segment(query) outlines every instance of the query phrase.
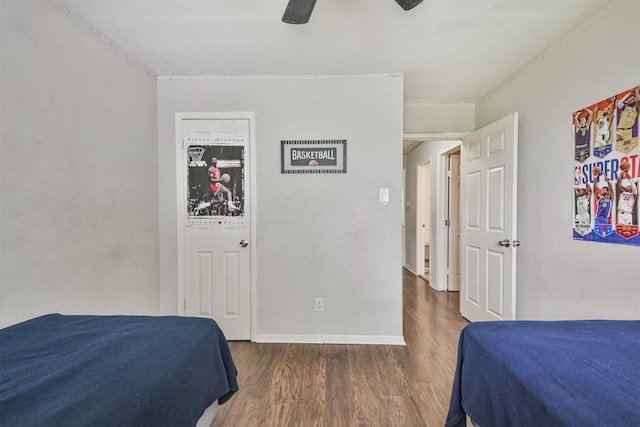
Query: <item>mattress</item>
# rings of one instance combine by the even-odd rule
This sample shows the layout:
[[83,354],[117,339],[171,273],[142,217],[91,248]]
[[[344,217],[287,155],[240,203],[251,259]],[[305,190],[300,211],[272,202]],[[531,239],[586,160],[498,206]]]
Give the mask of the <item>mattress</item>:
[[238,389],[237,372],[224,334],[213,319],[167,316],[67,316],[55,314],[40,317],[0,330],[0,425],[27,427],[36,426],[194,426],[212,402],[225,403]]
[[640,321],[589,320],[585,321],[512,321],[471,323],[462,330],[459,341],[457,364],[446,427],[462,427],[466,425],[466,415],[481,427],[502,426],[562,426],[599,427],[640,426]]

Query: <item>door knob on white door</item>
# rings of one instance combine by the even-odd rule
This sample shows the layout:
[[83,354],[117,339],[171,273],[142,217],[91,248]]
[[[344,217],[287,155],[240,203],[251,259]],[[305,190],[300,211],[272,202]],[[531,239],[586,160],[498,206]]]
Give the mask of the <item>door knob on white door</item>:
[[498,242],[499,245],[503,247],[510,247],[511,243],[509,239],[505,239],[503,240]]
[[245,247],[247,247],[248,243],[248,241],[243,239],[243,240],[240,241],[239,245],[244,248]]

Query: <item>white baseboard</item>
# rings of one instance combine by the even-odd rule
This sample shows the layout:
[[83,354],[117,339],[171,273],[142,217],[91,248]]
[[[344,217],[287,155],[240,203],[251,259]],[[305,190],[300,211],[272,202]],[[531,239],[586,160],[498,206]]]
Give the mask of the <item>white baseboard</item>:
[[258,334],[256,338],[255,342],[260,343],[298,343],[321,344],[356,344],[379,345],[406,345],[405,341],[403,336],[388,336],[366,335],[312,335],[290,334]]
[[418,274],[412,267],[407,264],[405,264],[404,267],[406,269],[410,272],[416,276],[418,276]]
[[431,277],[428,279],[419,274],[412,268],[408,265],[404,265],[404,268],[410,272],[414,275],[419,277],[428,282],[429,286],[435,290],[438,291],[445,291],[448,289],[440,289],[437,285],[435,281]]

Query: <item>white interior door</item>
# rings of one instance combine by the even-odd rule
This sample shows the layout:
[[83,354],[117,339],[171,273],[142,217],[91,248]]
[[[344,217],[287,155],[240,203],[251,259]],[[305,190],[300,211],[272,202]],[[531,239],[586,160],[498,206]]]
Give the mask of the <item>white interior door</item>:
[[229,115],[217,113],[203,114],[191,114],[184,113],[176,115],[177,144],[179,243],[179,281],[182,285],[179,294],[179,312],[185,315],[214,318],[229,340],[247,340],[251,338],[251,221],[250,141],[252,136],[252,116],[244,114]]
[[516,247],[518,243],[516,234],[517,178],[517,113],[513,113],[463,138],[461,150],[461,273],[460,308],[461,314],[470,321],[497,320],[512,320],[516,318]]

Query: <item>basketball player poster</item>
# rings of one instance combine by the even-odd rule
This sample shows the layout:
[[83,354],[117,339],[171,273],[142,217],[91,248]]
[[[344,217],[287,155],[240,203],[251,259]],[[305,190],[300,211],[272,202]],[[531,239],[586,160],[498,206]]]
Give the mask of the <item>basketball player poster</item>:
[[573,210],[573,235],[575,240],[582,240],[640,246],[638,195],[640,183],[639,117],[640,108],[640,85],[583,108],[573,113],[571,118],[573,130],[574,159]]
[[213,223],[223,217],[244,217],[244,145],[234,145],[233,137],[197,136],[197,140],[192,141],[187,137],[187,197],[187,223],[194,225]]

